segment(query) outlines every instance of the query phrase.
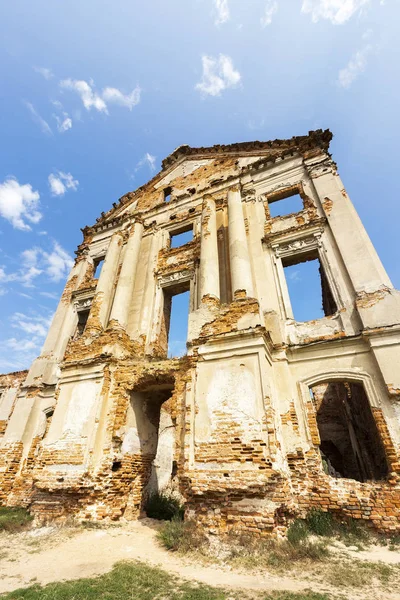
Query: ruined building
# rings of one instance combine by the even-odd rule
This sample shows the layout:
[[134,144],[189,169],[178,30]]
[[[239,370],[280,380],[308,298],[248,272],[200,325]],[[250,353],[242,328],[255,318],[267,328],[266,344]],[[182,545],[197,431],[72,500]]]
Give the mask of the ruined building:
[[[329,152],[330,132],[321,130],[290,139],[199,148],[181,146],[163,161],[161,172],[139,189],[124,196],[92,226],[83,228],[83,238],[42,351],[28,372],[0,376],[0,499],[3,504],[28,506],[39,521],[74,516],[80,520],[134,519],[140,516],[147,493],[170,486],[184,497],[187,515],[209,531],[243,530],[266,534],[284,529],[289,519],[315,507],[370,521],[383,532],[400,528],[400,294],[393,287],[347,195]],[[319,300],[323,310],[314,320],[296,320],[290,296],[289,268],[319,265],[320,287],[316,300],[310,286],[302,292],[312,304]],[[180,318],[188,321],[187,356],[168,359],[168,341],[171,307],[175,295],[190,291],[189,311]],[[186,232],[193,239],[179,246],[179,234]],[[285,214],[286,202],[298,202],[297,208]]]

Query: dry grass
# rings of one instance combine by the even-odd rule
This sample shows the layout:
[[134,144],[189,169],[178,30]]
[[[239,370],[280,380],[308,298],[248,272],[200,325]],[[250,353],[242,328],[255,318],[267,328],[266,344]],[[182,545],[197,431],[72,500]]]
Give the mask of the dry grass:
[[[330,514],[314,511],[303,520],[295,520],[289,528],[286,540],[261,539],[251,536],[229,534],[225,539],[209,537],[201,533],[194,522],[173,521],[164,525],[158,533],[158,539],[165,548],[186,555],[190,555],[192,559],[228,564],[232,567],[249,571],[253,570],[274,571],[278,573],[290,572],[297,576],[318,580],[337,589],[350,588],[364,588],[376,585],[382,587],[391,586],[395,588],[400,582],[400,567],[387,564],[350,559],[346,553],[340,556],[330,545],[335,541],[339,540],[347,546],[355,546],[359,549],[379,539],[362,524],[353,520],[337,521]],[[396,540],[380,538],[381,542],[394,549]]]
[[331,586],[342,588],[358,588],[367,586],[371,586],[378,582],[383,586],[398,584],[400,573],[399,567],[380,563],[353,561],[351,562],[341,563],[335,562],[333,568],[326,571],[326,580]]

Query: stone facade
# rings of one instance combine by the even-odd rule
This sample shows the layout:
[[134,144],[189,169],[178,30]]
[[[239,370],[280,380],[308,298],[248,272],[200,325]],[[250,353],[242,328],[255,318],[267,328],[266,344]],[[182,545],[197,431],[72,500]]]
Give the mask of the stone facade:
[[[283,531],[290,519],[314,507],[370,521],[381,531],[400,530],[400,294],[393,287],[347,195],[329,152],[330,132],[321,130],[290,139],[200,148],[180,147],[163,161],[161,172],[139,189],[124,196],[92,226],[83,228],[83,238],[41,354],[27,372],[0,376],[0,499],[3,504],[28,506],[39,522],[73,516],[79,519],[133,519],[139,517],[148,491],[172,486],[184,496],[187,514],[208,530],[221,533],[233,528],[258,534]],[[322,318],[305,322],[294,320],[284,267],[312,260],[320,261]],[[171,297],[190,290],[186,357],[169,359],[167,355]],[[298,212],[271,218],[271,205],[298,193],[302,204]],[[192,229],[193,241],[171,249],[172,236]]]

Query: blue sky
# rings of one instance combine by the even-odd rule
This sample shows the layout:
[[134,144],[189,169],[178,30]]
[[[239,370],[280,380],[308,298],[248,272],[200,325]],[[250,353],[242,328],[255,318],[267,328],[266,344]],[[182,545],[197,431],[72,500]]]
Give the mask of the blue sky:
[[[64,2],[14,0],[2,4],[0,24],[0,336],[0,373],[27,367],[39,351],[81,235],[80,227],[90,224],[120,196],[144,183],[159,169],[161,160],[180,144],[209,145],[258,139],[266,140],[304,134],[312,129],[329,127],[335,135],[331,148],[347,189],[396,287],[400,287],[398,224],[400,220],[397,140],[399,135],[400,0],[181,0],[140,2],[136,0],[71,0]],[[172,335],[182,340],[179,328]]]

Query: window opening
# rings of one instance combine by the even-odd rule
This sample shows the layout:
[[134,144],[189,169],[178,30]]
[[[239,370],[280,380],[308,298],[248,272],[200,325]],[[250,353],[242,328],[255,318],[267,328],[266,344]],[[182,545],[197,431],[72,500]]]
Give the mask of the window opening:
[[318,256],[318,250],[312,253],[305,255],[296,255],[282,259],[286,282],[290,298],[294,319],[299,322],[305,322],[322,318],[322,317],[335,314],[337,310],[337,306],[332,293],[324,270]]
[[186,355],[186,344],[188,329],[189,301],[190,301],[189,282],[186,282],[177,288],[164,288],[164,306],[159,341],[159,347],[164,350],[165,354],[170,358]]
[[165,202],[169,202],[171,200],[172,188],[170,187],[166,187],[163,192],[164,194],[164,200]]
[[384,449],[366,393],[362,384],[344,381],[340,382],[322,383],[311,387],[313,401],[316,411],[317,422],[320,438],[320,451],[325,472],[333,477],[354,479],[363,482],[369,480],[380,480],[385,478],[389,472]]
[[303,199],[298,192],[290,193],[292,192],[287,192],[280,195],[275,195],[268,199],[268,206],[271,218],[279,217],[280,216],[284,216],[302,211],[304,207]]
[[90,309],[86,310],[78,311],[77,337],[78,335],[78,337],[82,335],[85,329],[88,319],[90,311]]
[[188,332],[188,325],[189,305],[190,295],[189,291],[185,291],[185,292],[177,294],[171,297],[170,306],[170,313],[168,337],[168,357],[178,357],[186,354],[186,343]]
[[94,262],[94,272],[93,277],[94,279],[98,279],[100,276],[101,271],[104,263],[104,257],[97,259]]
[[170,234],[171,245],[170,243],[171,250],[173,248],[177,248],[186,244],[193,240],[193,227],[191,224],[190,229],[182,230],[176,233],[172,232]]

